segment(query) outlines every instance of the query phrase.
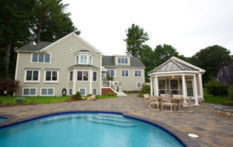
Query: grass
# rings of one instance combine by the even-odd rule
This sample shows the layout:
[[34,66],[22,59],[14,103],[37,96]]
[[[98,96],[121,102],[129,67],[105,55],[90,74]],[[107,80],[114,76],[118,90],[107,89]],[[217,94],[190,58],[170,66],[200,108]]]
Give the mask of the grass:
[[233,105],[233,100],[228,97],[223,97],[210,95],[208,94],[205,88],[204,89],[204,102],[216,104],[225,105]]
[[[67,101],[71,100],[71,97],[69,96],[65,96],[67,97],[25,97],[24,101],[21,103],[26,104],[41,104],[56,103]],[[17,104],[17,103],[14,98],[15,97],[12,97],[0,96],[0,105],[13,105]]]
[[96,96],[97,99],[102,99],[113,98],[118,97],[116,95],[112,96],[104,95],[100,96]]

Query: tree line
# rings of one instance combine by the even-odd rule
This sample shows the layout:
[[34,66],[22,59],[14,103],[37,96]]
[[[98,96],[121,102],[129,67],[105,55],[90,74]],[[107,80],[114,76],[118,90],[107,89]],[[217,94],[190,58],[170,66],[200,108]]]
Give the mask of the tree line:
[[154,48],[151,47],[145,42],[149,40],[149,36],[147,32],[145,32],[143,28],[137,25],[133,24],[128,28],[125,41],[126,43],[127,48],[127,52],[126,53],[130,55],[135,57],[139,57],[142,62],[145,66],[146,83],[147,82],[149,82],[148,72],[161,64],[173,56],[177,57],[190,63],[206,70],[206,72],[203,76],[203,81],[205,85],[209,80],[214,79],[216,80],[218,74],[219,68],[220,67],[226,62],[232,61],[233,57],[232,55],[231,55],[229,50],[221,46],[217,45],[210,46],[203,49],[202,49],[191,57],[185,57],[184,55],[180,55],[174,47],[168,44],[158,45]]
[[71,32],[75,32],[80,35],[80,32],[74,25],[70,17],[70,13],[66,11],[67,4],[63,4],[61,0],[1,0],[0,3],[0,39],[0,77],[14,77],[16,58],[16,54],[14,51],[14,49],[22,46],[29,43],[36,42],[45,41],[52,42],[66,35]]

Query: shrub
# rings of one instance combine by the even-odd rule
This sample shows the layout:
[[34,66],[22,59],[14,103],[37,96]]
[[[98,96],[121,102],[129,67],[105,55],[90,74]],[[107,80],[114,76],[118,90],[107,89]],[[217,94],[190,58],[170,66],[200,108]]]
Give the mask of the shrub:
[[81,100],[82,96],[81,96],[80,92],[75,93],[77,94],[71,96],[72,99],[77,100]]
[[108,94],[104,94],[104,96],[116,96],[116,94],[114,93],[106,93]]
[[149,94],[150,92],[150,85],[147,85],[143,84],[141,89],[138,94],[138,96],[142,97],[144,93],[145,94]]
[[233,101],[233,83],[229,88],[229,96]]
[[139,93],[139,91],[138,90],[134,90],[128,91],[126,90],[122,92],[127,93],[129,94],[132,93]]
[[206,84],[208,94],[216,96],[226,96],[228,94],[227,90],[227,86],[222,84],[215,80],[210,80],[207,84],[207,86]]
[[[0,81],[0,95],[13,95],[14,91],[15,93],[18,87],[19,83],[20,82],[13,80],[15,79],[9,78],[1,78]],[[7,93],[3,93],[6,91],[7,91]]]
[[84,97],[87,98],[91,96],[92,96],[92,94],[88,94],[88,95]]

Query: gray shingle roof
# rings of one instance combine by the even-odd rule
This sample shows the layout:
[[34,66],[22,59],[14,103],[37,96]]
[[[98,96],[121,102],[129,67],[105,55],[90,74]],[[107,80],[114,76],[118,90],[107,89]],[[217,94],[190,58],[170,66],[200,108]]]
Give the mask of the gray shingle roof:
[[37,45],[28,44],[21,47],[15,50],[16,51],[39,51],[52,43],[53,42],[42,42],[42,41],[36,44]]
[[[115,61],[115,56],[103,56],[102,65],[102,66],[106,67],[104,66],[116,66]],[[130,57],[130,67],[144,67],[143,63],[142,63],[138,57]]]

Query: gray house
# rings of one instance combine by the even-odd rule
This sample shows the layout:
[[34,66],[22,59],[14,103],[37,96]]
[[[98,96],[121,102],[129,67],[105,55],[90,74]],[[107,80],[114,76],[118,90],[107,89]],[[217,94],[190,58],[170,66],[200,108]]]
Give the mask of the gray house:
[[[40,42],[34,46],[29,44],[15,50],[17,53],[17,59],[15,77],[20,83],[20,87],[14,95],[21,96],[53,96],[70,95],[74,94],[78,91],[84,96],[88,94],[101,95],[110,92],[114,92],[118,94],[124,94],[120,91],[127,90],[139,90],[144,82],[144,66],[138,58],[127,56],[105,56],[97,49],[78,36],[74,33],[70,33],[64,37],[52,43],[48,42]],[[114,77],[112,81],[107,81],[106,76],[108,75]]]

